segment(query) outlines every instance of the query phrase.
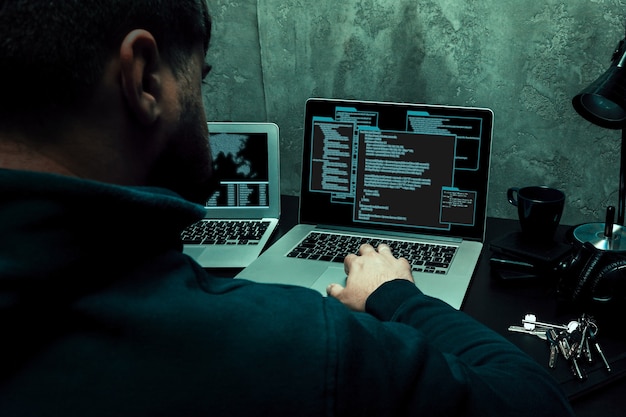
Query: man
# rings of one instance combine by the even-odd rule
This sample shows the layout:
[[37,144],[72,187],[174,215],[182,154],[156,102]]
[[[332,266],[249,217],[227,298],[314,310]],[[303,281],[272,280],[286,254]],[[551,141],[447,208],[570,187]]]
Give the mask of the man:
[[318,416],[325,415],[562,416],[572,414],[567,402],[546,371],[502,338],[438,300],[424,296],[415,286],[406,260],[394,258],[389,248],[364,245],[359,253],[346,257],[347,286],[330,286],[328,298],[306,288],[265,285],[212,277],[181,252],[180,230],[203,215],[202,203],[210,191],[209,153],[200,84],[208,69],[204,61],[210,35],[210,18],[203,0],[16,0],[0,2],[0,234],[0,321],[1,341],[0,414],[4,416]]

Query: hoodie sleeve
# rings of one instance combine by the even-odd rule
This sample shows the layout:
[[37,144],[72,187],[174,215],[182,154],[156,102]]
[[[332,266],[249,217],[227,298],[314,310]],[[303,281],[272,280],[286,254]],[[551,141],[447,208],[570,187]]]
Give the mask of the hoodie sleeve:
[[382,286],[367,300],[366,313],[353,314],[353,320],[343,320],[336,323],[338,359],[336,378],[336,408],[339,415],[397,415],[488,416],[563,416],[574,415],[570,405],[553,378],[541,366],[504,338],[463,313],[441,301],[425,295],[411,282],[396,280]]

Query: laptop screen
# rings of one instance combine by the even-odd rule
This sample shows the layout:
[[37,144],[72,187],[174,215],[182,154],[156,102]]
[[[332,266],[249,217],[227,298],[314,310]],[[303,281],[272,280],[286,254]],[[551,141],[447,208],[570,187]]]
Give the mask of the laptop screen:
[[218,182],[218,186],[206,203],[207,210],[212,211],[223,209],[237,209],[249,211],[252,209],[269,210],[281,196],[277,185],[279,173],[278,164],[278,129],[275,124],[267,123],[227,123],[209,122],[209,140],[213,161],[213,174]]
[[209,138],[213,159],[214,174],[219,181],[219,185],[217,189],[207,202],[207,207],[266,207],[270,204],[268,198],[269,186],[267,148],[267,134],[261,133],[237,133],[211,132]]
[[309,99],[306,104],[304,149],[300,222],[375,229],[480,240],[484,239],[493,115],[490,109],[415,104],[319,99]]

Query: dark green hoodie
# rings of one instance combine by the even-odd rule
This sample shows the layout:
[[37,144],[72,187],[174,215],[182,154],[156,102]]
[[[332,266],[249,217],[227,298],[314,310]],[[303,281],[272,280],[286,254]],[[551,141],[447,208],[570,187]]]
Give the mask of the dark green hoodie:
[[401,416],[568,416],[572,410],[548,372],[504,339],[443,302],[424,295],[408,281],[394,281],[383,286],[367,300],[367,313],[352,313],[337,301],[305,288],[256,284],[247,281],[212,277],[181,251],[180,230],[204,214],[203,207],[191,204],[164,190],[123,187],[53,175],[0,170],[0,417],[91,416]]

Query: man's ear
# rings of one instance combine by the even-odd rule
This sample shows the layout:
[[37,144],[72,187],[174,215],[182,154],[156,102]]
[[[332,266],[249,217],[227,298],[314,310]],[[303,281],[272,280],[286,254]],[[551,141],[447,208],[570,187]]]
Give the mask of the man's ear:
[[163,68],[156,41],[150,32],[140,29],[136,29],[127,34],[120,47],[121,87],[130,109],[141,123],[150,124],[156,121],[161,114],[162,80],[161,72]]

